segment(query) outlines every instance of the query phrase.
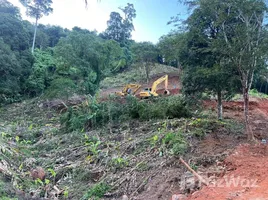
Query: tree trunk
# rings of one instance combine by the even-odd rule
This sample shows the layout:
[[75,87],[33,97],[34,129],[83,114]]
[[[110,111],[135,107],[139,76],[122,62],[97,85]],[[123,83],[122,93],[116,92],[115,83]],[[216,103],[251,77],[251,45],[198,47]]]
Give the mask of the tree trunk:
[[222,100],[222,93],[220,89],[217,94],[218,102],[218,106],[217,104],[218,108],[218,120],[222,120],[223,111]]
[[263,82],[262,80],[260,88],[260,90],[258,91],[262,92]]
[[267,92],[268,86],[268,79],[267,79],[265,87],[265,94],[268,94]]
[[146,77],[147,85],[149,82],[149,72],[150,74],[149,63],[147,62],[145,62],[145,69]]
[[249,93],[249,88],[247,87],[243,87],[243,91],[244,107],[244,114],[245,120],[244,118],[245,122],[246,134],[248,135],[248,139],[251,140],[255,139],[254,138],[253,132],[250,125],[249,120],[249,96],[248,91]]
[[37,27],[38,19],[36,16],[35,28],[34,32],[34,36],[32,46],[31,52],[34,53],[34,50],[36,37]]

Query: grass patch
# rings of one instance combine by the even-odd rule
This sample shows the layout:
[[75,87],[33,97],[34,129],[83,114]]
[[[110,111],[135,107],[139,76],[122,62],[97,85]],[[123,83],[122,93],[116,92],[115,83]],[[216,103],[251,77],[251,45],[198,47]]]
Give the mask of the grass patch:
[[262,98],[268,98],[268,95],[263,93],[258,92],[257,89],[252,89],[249,91],[249,95],[253,97]]

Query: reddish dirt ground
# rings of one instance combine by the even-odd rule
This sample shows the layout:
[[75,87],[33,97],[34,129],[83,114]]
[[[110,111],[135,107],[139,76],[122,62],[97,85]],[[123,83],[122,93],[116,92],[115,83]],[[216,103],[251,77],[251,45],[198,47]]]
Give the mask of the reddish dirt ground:
[[[220,134],[218,139],[211,135],[204,140],[200,142],[198,154],[202,155],[217,154],[221,153],[225,151],[228,152],[232,151],[232,154],[228,153],[228,156],[221,165],[223,165],[225,169],[214,181],[207,186],[204,186],[199,190],[187,196],[186,200],[268,200],[268,114],[268,100],[262,99],[250,98],[250,120],[252,129],[257,140],[256,142],[248,144],[237,140],[230,136],[226,135],[222,136]],[[144,192],[134,199],[145,199],[149,200],[160,199],[171,199],[172,194],[176,191],[180,192],[176,184],[170,184],[169,181],[174,179],[169,178],[182,173],[179,168],[174,169],[172,167],[169,172],[167,169],[164,173],[159,175],[154,178]],[[223,102],[224,116],[226,118],[237,120],[243,122],[243,101],[232,101],[230,102]],[[169,78],[169,90],[171,95],[179,93],[181,88],[178,76],[171,76]],[[205,101],[203,106],[216,110],[217,106],[217,101]],[[101,96],[107,96],[110,94],[120,90],[123,88],[114,88],[102,91]],[[150,87],[155,80],[160,77],[160,75],[151,79],[150,84],[142,84],[141,89],[136,93],[138,94],[142,88]],[[163,83],[159,85],[157,92],[160,94],[164,93],[164,85]],[[267,139],[267,144],[262,144],[261,139]]]
[[[250,104],[250,116],[252,129],[258,140],[257,143],[251,144],[243,144],[238,146],[232,155],[231,155],[225,159],[224,164],[227,169],[225,175],[214,182],[215,184],[210,183],[209,185],[204,187],[199,191],[195,192],[186,199],[191,200],[208,200],[212,199],[219,200],[268,200],[268,144],[263,144],[259,141],[262,139],[268,139],[268,100],[262,100],[254,99]],[[225,112],[226,117],[242,120],[243,114],[241,111],[243,107],[243,102],[239,101],[235,102],[224,102]],[[205,102],[205,106],[210,107],[215,109],[216,102]]]

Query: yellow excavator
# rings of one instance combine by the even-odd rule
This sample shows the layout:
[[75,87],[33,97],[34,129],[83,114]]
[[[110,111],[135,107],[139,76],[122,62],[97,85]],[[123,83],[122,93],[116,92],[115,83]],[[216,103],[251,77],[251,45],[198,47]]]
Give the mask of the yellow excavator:
[[162,76],[162,77],[158,79],[153,83],[151,88],[147,88],[143,91],[140,92],[140,96],[141,98],[145,98],[153,96],[157,96],[160,95],[156,92],[157,90],[157,86],[163,82],[165,82],[165,90],[164,94],[169,95],[168,86],[168,75],[166,75]]
[[116,95],[120,96],[135,95],[135,94],[139,89],[141,86],[142,85],[136,84],[128,84],[123,88],[122,92],[115,92]]

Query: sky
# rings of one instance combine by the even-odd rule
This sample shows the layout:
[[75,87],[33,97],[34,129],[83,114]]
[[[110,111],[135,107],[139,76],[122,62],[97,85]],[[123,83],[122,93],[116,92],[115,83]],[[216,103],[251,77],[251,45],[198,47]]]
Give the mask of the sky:
[[[84,0],[53,0],[53,13],[48,16],[42,17],[38,22],[43,24],[58,25],[66,28],[71,29],[75,26],[91,30],[96,30],[100,33],[106,29],[110,13],[114,11],[120,13],[119,7],[123,7],[130,3],[134,4],[137,16],[134,20],[134,24],[135,30],[132,34],[132,39],[138,42],[145,41],[149,41],[156,43],[161,36],[170,32],[175,27],[167,24],[171,17],[180,14],[181,18],[186,18],[187,14],[187,8],[176,0],[100,0],[88,0],[88,6],[86,9]],[[34,19],[30,18],[25,15],[25,9],[19,2],[19,0],[10,0],[8,1],[20,8],[23,19],[26,19],[34,23]]]

